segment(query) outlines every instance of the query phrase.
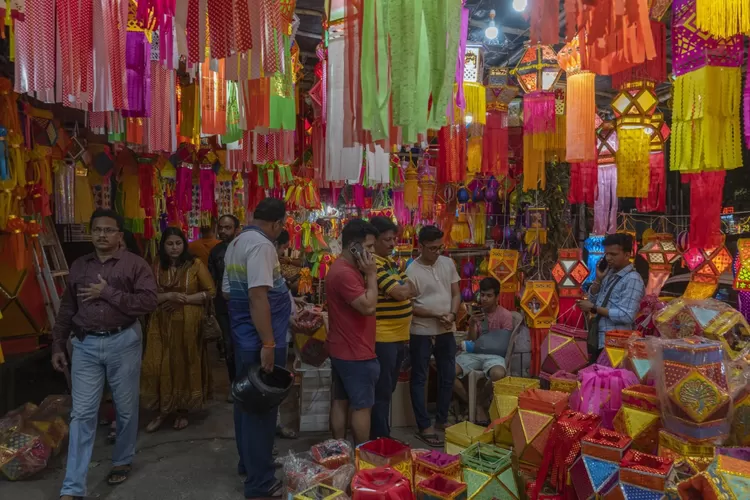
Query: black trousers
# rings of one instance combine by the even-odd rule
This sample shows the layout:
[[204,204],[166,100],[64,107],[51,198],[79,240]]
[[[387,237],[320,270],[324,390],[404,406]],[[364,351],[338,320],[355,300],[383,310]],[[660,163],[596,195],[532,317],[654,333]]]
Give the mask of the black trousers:
[[223,335],[223,340],[225,351],[225,355],[230,383],[234,381],[236,376],[235,361],[233,342],[231,334],[231,326],[228,314],[215,314]]

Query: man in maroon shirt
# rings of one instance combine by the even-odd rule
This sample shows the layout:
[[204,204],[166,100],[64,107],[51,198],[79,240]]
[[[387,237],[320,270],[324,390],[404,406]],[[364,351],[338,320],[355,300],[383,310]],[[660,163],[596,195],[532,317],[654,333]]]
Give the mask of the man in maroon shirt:
[[72,500],[86,496],[86,478],[95,438],[98,411],[106,378],[112,391],[117,417],[117,434],[113,457],[113,467],[108,477],[109,485],[119,484],[127,478],[134,453],[138,426],[139,393],[142,347],[142,333],[138,318],[155,310],[157,305],[157,288],[153,272],[144,260],[122,247],[123,220],[115,211],[99,209],[92,214],[90,226],[95,252],[78,259],[73,263],[53,330],[53,368],[62,372],[68,367],[65,353],[67,340],[72,336],[73,353],[71,362],[72,406],[66,475],[61,492],[61,500]]

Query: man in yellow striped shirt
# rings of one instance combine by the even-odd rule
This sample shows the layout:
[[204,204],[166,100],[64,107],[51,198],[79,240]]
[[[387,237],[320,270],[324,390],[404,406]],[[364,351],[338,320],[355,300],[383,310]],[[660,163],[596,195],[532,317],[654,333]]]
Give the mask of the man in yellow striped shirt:
[[388,437],[390,433],[390,409],[392,394],[396,387],[401,367],[407,351],[412,315],[411,299],[416,295],[416,288],[398,268],[391,256],[395,246],[397,227],[391,220],[385,217],[374,217],[369,221],[379,232],[375,245],[375,258],[377,267],[378,289],[379,293],[376,310],[376,352],[380,365],[380,373],[375,392],[375,403],[372,409],[371,420],[371,438]]

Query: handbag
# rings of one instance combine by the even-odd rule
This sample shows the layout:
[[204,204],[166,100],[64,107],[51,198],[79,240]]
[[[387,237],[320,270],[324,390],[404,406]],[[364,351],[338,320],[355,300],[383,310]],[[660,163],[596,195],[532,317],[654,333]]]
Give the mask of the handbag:
[[[599,352],[599,336],[598,331],[599,319],[602,317],[598,314],[596,314],[589,324],[588,328],[587,343],[589,354],[594,355]],[[615,275],[612,284],[609,288],[600,307],[607,307],[611,295],[615,287],[621,278],[619,275]]]
[[205,312],[202,320],[200,333],[201,335],[201,340],[206,343],[217,341],[223,338],[223,333],[216,317],[215,308],[213,300],[210,300]]

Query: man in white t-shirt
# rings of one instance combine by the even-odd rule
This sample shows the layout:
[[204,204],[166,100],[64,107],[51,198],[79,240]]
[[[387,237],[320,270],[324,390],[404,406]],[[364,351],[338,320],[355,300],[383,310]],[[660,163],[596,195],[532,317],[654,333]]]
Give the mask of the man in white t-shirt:
[[[431,447],[443,447],[443,442],[436,433],[436,427],[443,431],[446,424],[451,400],[455,373],[456,343],[453,334],[459,306],[461,301],[459,285],[460,280],[453,259],[442,255],[445,248],[443,241],[444,233],[434,225],[421,228],[418,237],[421,255],[406,269],[406,276],[415,285],[417,293],[413,303],[413,316],[410,333],[411,381],[411,399],[419,432],[416,436]],[[425,396],[425,386],[428,374],[430,358],[434,353],[438,378],[437,411],[435,426],[433,426],[426,409]]]

